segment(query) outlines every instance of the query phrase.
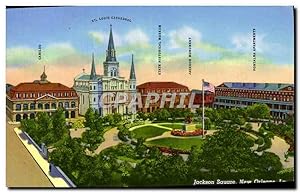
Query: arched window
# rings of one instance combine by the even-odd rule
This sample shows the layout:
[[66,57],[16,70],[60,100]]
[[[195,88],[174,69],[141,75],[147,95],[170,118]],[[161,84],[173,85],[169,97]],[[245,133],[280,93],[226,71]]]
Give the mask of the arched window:
[[33,113],[30,114],[30,119],[34,119],[35,118],[35,114]]
[[65,108],[69,108],[69,102],[65,102]]
[[23,104],[23,110],[28,110],[28,104]]
[[30,110],[34,110],[35,108],[35,103],[31,103],[30,106]]
[[38,109],[43,109],[43,104],[39,103],[38,105]]
[[75,111],[71,111],[71,118],[75,118]]
[[50,104],[48,103],[45,104],[45,109],[50,109]]
[[21,104],[16,104],[16,110],[21,110]]
[[76,106],[75,102],[73,102],[75,101],[71,102],[71,108],[75,108]]
[[18,114],[16,116],[16,121],[19,122],[21,121],[21,116],[22,115]]
[[28,117],[27,113],[26,115],[25,113],[23,116],[23,119],[27,119]]
[[58,106],[61,108],[63,107],[63,103],[61,102],[60,101]]
[[65,111],[65,118],[69,118],[69,112],[67,111]]
[[51,106],[52,109],[56,109],[56,103],[52,103]]

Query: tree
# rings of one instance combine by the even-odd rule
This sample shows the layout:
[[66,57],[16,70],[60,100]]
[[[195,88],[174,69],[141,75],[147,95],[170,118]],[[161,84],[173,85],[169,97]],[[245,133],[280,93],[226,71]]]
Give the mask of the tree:
[[137,117],[138,119],[147,120],[147,118],[148,118],[146,113],[139,111],[137,113]]
[[111,114],[107,114],[104,118],[104,122],[109,124],[111,126],[115,125],[114,124],[114,116]]
[[92,129],[95,128],[95,122],[96,118],[95,111],[93,108],[88,108],[87,112],[85,114],[85,127],[88,127]]
[[237,129],[232,127],[227,123],[226,129],[222,129],[215,133],[211,136],[207,136],[207,138],[203,145],[202,151],[198,165],[202,166],[209,171],[210,177],[214,179],[238,179],[242,177],[246,179],[247,178],[253,178],[253,176],[258,175],[257,171],[265,171],[266,166],[273,168],[278,168],[278,163],[272,162],[265,162],[264,164],[260,164],[260,160],[265,159],[255,153],[251,148],[254,144],[254,141],[248,137],[245,133],[241,132]]
[[[85,152],[85,148],[81,145],[81,139],[77,138],[71,139],[73,138],[69,137],[67,138],[49,154],[49,161],[55,165],[60,167],[73,181],[75,181],[77,176],[80,171],[84,171],[87,167],[88,162],[87,156]],[[92,165],[88,167],[89,169],[93,166]]]
[[119,113],[114,113],[113,116],[113,125],[115,126],[122,121],[122,115]]
[[63,109],[59,108],[56,112],[53,113],[51,117],[52,121],[53,129],[52,128],[53,137],[52,142],[55,142],[61,139],[63,135],[67,134],[68,135],[69,135],[69,131],[66,127],[65,114]]
[[244,126],[245,131],[251,131],[252,130],[252,126],[251,123],[246,123],[245,128]]
[[270,116],[270,111],[269,107],[265,104],[255,104],[251,106],[248,106],[246,112],[249,118],[250,117],[256,119],[268,119]]
[[103,134],[98,132],[96,129],[89,129],[91,130],[86,130],[82,135],[82,142],[86,145],[84,146],[90,150],[90,151],[94,152],[103,141],[104,141]]
[[20,129],[25,132],[28,133],[31,137],[32,138],[38,143],[40,143],[40,135],[41,135],[38,131],[38,125],[37,125],[35,120],[31,119],[25,119],[21,121],[21,124]]
[[163,121],[167,121],[170,116],[171,116],[168,110],[164,108],[165,109],[162,109],[155,111],[157,114],[156,119],[157,117],[157,120]]

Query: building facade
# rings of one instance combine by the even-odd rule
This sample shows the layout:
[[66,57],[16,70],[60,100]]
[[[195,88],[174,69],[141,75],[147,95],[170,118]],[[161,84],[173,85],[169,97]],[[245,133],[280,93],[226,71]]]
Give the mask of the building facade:
[[[180,100],[181,96],[178,94],[183,93],[187,94],[186,95],[184,102],[185,107],[187,108],[189,104],[189,98],[190,92],[188,87],[177,83],[175,82],[147,82],[137,86],[137,91],[141,96],[142,105],[143,107],[142,108],[138,108],[139,111],[144,112],[152,112],[160,108],[161,103],[163,94],[164,93],[176,94],[174,105],[174,109],[176,106],[180,104]],[[159,99],[154,103],[149,103],[149,107],[146,107],[146,103],[147,97],[149,93],[156,93],[159,95]],[[170,106],[170,101],[165,101],[164,103],[164,107],[167,108]],[[171,95],[167,97],[170,99]]]
[[244,107],[257,103],[266,104],[270,109],[271,116],[274,118],[284,119],[288,114],[294,114],[294,84],[270,83],[252,83],[230,82],[225,82],[220,85],[216,87],[214,107],[219,108]]
[[[205,91],[204,96],[204,106],[207,107],[213,107],[214,99],[214,93],[213,93],[209,91]],[[201,107],[202,107],[202,98],[203,98],[202,94],[202,90],[198,90],[194,89],[190,92],[193,93],[195,94],[193,95],[195,95],[193,104],[198,105]]]
[[46,112],[50,115],[54,112],[60,107],[64,108],[66,118],[76,118],[78,115],[78,97],[74,89],[68,87],[59,83],[52,83],[47,80],[47,76],[44,70],[40,80],[36,80],[33,82],[21,83],[16,86],[12,86],[7,92],[6,97],[6,112],[9,119],[14,122],[18,122],[24,119],[35,119],[37,112]]
[[128,80],[124,77],[120,76],[119,69],[119,62],[117,61],[113,38],[112,27],[110,27],[110,31],[109,38],[108,47],[106,51],[106,58],[103,63],[103,67],[104,75],[97,75],[94,59],[94,54],[92,57],[91,73],[89,74],[84,72],[78,75],[74,79],[74,83],[73,87],[76,91],[79,97],[79,114],[84,115],[88,108],[92,108],[99,112],[102,116],[113,113],[128,114],[135,114],[136,110],[134,107],[128,109],[128,104],[132,98],[128,97],[124,100],[124,95],[128,95],[127,96],[136,92],[136,79],[134,66],[133,55],[132,57],[130,75]]

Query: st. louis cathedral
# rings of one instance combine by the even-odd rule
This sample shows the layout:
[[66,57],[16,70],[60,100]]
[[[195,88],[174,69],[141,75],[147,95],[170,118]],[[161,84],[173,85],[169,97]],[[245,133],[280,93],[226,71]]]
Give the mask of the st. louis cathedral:
[[[131,99],[125,100],[120,100],[118,104],[114,106],[115,101],[118,96],[128,95],[136,93],[136,78],[134,66],[133,55],[132,56],[131,67],[130,71],[129,80],[126,80],[125,77],[121,77],[119,73],[119,63],[116,57],[116,52],[113,39],[112,27],[110,24],[110,31],[109,38],[108,47],[106,51],[106,59],[103,63],[104,75],[97,75],[96,70],[94,59],[94,53],[92,57],[91,72],[90,74],[83,72],[74,78],[74,83],[73,87],[76,91],[79,97],[79,114],[84,115],[89,107],[91,107],[98,111],[102,116],[113,113],[128,114],[135,114],[136,110],[135,108],[128,108],[128,105]],[[102,105],[106,105],[105,107]]]

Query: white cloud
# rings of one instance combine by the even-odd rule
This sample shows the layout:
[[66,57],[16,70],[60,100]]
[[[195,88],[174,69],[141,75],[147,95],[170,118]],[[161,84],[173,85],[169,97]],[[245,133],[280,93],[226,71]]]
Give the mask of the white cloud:
[[170,31],[169,35],[170,41],[170,48],[180,48],[184,46],[185,48],[188,44],[188,38],[190,38],[192,39],[192,43],[199,44],[201,39],[201,33],[193,28],[188,26],[185,26],[179,29]]
[[147,47],[149,42],[149,38],[148,37],[142,30],[137,28],[137,29],[132,30],[127,33],[125,37],[125,41],[130,45],[138,45],[143,47]]
[[6,63],[8,67],[12,65],[17,67],[18,66],[25,66],[32,63],[36,62],[38,59],[38,55],[37,50],[32,49],[32,48],[22,46],[18,46],[20,47],[7,48],[6,53]]
[[[89,36],[94,42],[95,43],[99,45],[103,44],[106,45],[108,44],[109,38],[109,30],[108,32],[96,31],[89,31],[88,34]],[[123,42],[121,37],[120,37],[118,33],[113,31],[113,35],[114,45],[117,46],[121,46]]]
[[105,36],[103,32],[95,31],[91,31],[89,32],[88,33],[88,34],[96,43],[101,44],[104,42]]
[[33,48],[27,47],[20,47],[22,46],[11,48],[7,48],[6,55],[7,53],[6,63],[8,67],[12,67],[27,66],[34,65],[40,63],[47,65],[81,65],[87,62],[87,57],[79,53],[70,43],[66,42],[59,43],[55,43],[44,46],[41,51],[41,60],[38,59],[38,50]]
[[[249,34],[244,34],[234,35],[232,38],[232,44],[234,45],[236,50],[242,52],[252,52],[253,48],[253,34],[251,33],[247,33]],[[261,53],[265,52],[269,50],[269,45],[265,40],[266,35],[264,34],[257,34],[256,32],[255,39],[255,48],[257,52]]]

